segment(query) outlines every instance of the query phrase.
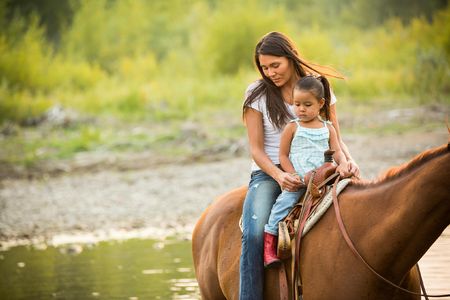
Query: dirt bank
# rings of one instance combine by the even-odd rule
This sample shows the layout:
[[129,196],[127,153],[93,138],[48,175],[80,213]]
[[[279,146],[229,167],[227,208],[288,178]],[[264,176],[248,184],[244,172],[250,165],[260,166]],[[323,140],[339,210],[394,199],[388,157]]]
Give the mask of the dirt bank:
[[[248,156],[210,162],[158,165],[144,169],[121,171],[108,169],[103,171],[70,173],[61,176],[36,179],[5,179],[0,184],[0,241],[4,247],[12,242],[32,240],[38,241],[73,240],[75,236],[89,235],[103,238],[124,236],[132,234],[154,236],[166,233],[182,232],[189,233],[200,214],[215,197],[233,188],[246,184],[249,176],[250,161]],[[346,135],[346,141],[354,156],[360,165],[364,178],[375,178],[382,170],[406,161],[416,154],[426,149],[445,143],[449,137],[446,128],[440,130],[384,135]]]

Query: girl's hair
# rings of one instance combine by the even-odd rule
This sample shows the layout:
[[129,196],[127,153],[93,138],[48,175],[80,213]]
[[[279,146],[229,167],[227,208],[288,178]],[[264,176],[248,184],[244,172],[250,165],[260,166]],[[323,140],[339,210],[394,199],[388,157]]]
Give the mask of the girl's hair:
[[284,126],[292,117],[285,104],[280,90],[269,78],[265,76],[264,72],[260,64],[259,55],[269,55],[281,57],[286,57],[290,62],[299,78],[301,78],[309,74],[316,74],[325,75],[338,78],[344,78],[339,72],[329,67],[322,66],[308,62],[301,58],[295,45],[287,36],[279,32],[271,32],[263,36],[256,46],[254,56],[254,61],[262,77],[258,82],[255,88],[249,92],[248,96],[245,100],[243,106],[243,113],[245,113],[246,108],[263,95],[265,95],[267,108],[270,120],[278,129],[282,129]]
[[330,108],[331,98],[330,85],[328,80],[324,76],[320,76],[316,77],[311,75],[308,75],[298,80],[293,90],[300,90],[310,92],[317,100],[324,99],[325,102],[320,111],[320,116],[326,120],[330,120]]

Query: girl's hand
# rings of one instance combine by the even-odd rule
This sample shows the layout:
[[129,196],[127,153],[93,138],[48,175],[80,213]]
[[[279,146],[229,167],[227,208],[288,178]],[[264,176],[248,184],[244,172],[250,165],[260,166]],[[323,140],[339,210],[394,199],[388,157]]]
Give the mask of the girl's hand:
[[360,176],[360,172],[359,167],[354,160],[350,159],[349,161],[348,159],[349,172],[353,174],[355,177],[359,178]]
[[337,172],[340,174],[341,178],[345,178],[349,177],[355,173],[352,173],[350,169],[350,165],[346,162],[340,164],[339,165],[336,169],[336,173]]
[[302,183],[302,182],[299,176],[285,172],[282,172],[278,178],[277,181],[283,191],[287,191],[292,192],[297,191],[300,187]]

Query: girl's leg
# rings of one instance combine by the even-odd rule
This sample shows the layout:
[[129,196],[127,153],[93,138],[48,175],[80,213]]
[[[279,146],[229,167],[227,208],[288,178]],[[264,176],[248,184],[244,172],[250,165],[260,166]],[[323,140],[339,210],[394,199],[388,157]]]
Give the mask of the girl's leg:
[[294,192],[290,192],[284,191],[279,195],[275,203],[272,208],[268,222],[264,227],[264,231],[273,235],[278,235],[278,223],[284,219],[288,214],[293,207],[298,201],[301,196],[306,192],[303,188],[298,191]]
[[273,178],[261,171],[255,171],[252,175],[245,201],[243,207],[242,223],[243,227],[242,246],[240,261],[240,300],[256,299],[258,300],[263,299],[264,279],[263,252],[263,242],[264,226],[267,222],[273,203],[281,191],[278,184]]

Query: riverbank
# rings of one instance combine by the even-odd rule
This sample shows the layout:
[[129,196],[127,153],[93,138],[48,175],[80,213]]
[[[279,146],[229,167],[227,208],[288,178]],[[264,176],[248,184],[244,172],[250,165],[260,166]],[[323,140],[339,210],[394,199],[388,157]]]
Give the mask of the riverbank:
[[[240,156],[217,161],[165,164],[141,169],[116,170],[110,169],[71,173],[59,176],[24,179],[5,179],[0,182],[0,248],[4,249],[19,244],[33,244],[94,243],[100,240],[121,239],[136,237],[153,237],[160,238],[170,235],[178,235],[188,239],[193,226],[203,210],[219,195],[247,183],[249,174],[250,160],[248,156]],[[363,178],[373,179],[382,171],[389,167],[403,163],[422,151],[445,143],[448,139],[447,128],[442,128],[425,131],[412,131],[400,134],[346,134],[346,142],[360,166]]]

